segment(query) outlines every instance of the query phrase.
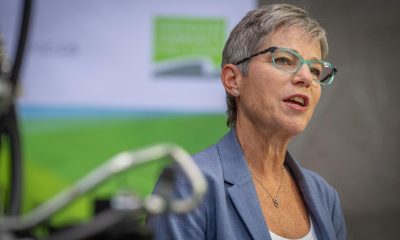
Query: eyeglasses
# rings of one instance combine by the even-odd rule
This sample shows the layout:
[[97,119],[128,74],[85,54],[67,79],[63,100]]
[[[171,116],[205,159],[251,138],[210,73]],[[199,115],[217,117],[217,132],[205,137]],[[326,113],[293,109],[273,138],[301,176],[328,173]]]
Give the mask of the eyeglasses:
[[338,70],[330,63],[320,60],[306,60],[300,55],[295,51],[291,49],[275,47],[270,47],[234,63],[236,66],[244,62],[248,61],[252,58],[257,56],[263,54],[270,52],[272,55],[272,63],[274,67],[281,70],[286,72],[297,73],[303,65],[303,64],[307,64],[313,77],[313,80],[323,85],[328,85],[332,83],[335,76]]

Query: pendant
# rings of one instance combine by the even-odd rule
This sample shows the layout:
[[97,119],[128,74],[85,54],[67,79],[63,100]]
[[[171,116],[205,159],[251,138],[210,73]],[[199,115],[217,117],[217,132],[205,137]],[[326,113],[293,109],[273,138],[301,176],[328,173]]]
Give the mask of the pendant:
[[276,208],[279,208],[279,204],[278,199],[277,197],[273,197],[272,200],[273,203]]

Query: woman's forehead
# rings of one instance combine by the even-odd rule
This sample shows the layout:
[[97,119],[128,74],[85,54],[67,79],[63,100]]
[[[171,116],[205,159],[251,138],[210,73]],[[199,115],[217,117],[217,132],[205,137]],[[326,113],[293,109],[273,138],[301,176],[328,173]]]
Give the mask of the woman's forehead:
[[278,47],[282,47],[292,49],[296,51],[306,59],[321,59],[322,55],[320,41],[315,37],[308,34],[304,29],[300,27],[293,26],[291,27],[281,27],[270,33],[264,38],[261,45],[263,49],[273,46]]

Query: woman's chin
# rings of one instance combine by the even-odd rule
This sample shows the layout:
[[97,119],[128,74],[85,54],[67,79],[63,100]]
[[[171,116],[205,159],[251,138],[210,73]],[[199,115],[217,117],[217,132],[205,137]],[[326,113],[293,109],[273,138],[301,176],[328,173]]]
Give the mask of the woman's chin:
[[307,126],[307,124],[303,123],[293,123],[289,124],[286,124],[284,127],[285,130],[289,136],[293,137],[303,132]]

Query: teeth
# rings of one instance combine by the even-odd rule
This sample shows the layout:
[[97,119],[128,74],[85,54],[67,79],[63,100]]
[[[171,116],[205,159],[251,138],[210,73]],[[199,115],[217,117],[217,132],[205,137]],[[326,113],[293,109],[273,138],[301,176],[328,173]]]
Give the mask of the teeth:
[[300,97],[294,97],[289,100],[299,102],[303,107],[304,105],[304,99]]

